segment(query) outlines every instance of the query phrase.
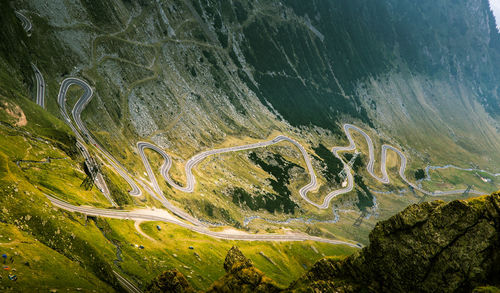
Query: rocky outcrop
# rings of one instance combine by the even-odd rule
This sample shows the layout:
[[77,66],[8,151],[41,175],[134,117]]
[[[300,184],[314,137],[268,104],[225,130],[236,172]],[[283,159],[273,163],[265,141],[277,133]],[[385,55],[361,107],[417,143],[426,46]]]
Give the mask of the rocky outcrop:
[[301,278],[292,284],[289,291],[316,291],[357,292],[362,290],[370,292],[410,292],[414,291],[425,292],[469,292],[481,285],[500,285],[500,193],[492,194],[467,201],[457,200],[447,204],[441,201],[437,201],[410,206],[402,212],[385,221],[378,223],[370,235],[370,246],[344,260],[323,259]]
[[188,282],[184,275],[174,268],[173,270],[169,270],[162,273],[161,275],[154,279],[147,289],[146,292],[154,293],[159,292],[169,292],[188,293],[195,292],[195,291]]
[[235,272],[242,269],[252,267],[253,265],[251,261],[252,260],[247,259],[239,249],[235,246],[233,246],[228,252],[225,259],[224,264],[224,268],[227,273],[230,273]]
[[[437,201],[411,205],[403,211],[387,220],[378,223],[370,235],[370,245],[359,252],[343,260],[327,258],[319,261],[302,277],[285,290],[291,292],[446,292],[486,292],[495,292],[496,287],[481,287],[489,285],[500,286],[500,193],[495,193],[489,196],[478,197],[467,201],[458,200],[448,203]],[[227,274],[213,284],[208,292],[277,292],[281,291],[270,279],[252,265],[251,261],[245,257],[236,246],[228,251],[224,264]],[[164,278],[174,278],[163,274]]]
[[251,260],[247,259],[235,245],[229,251],[225,259],[224,268],[227,274],[217,281],[213,283],[207,292],[281,292],[280,288],[276,286],[272,280],[267,277],[259,270],[253,266]]

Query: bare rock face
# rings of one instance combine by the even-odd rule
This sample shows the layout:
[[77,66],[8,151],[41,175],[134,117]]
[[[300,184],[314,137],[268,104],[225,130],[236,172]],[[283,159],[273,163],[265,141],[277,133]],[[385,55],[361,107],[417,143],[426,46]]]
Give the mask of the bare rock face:
[[229,251],[224,262],[224,267],[227,273],[227,274],[217,281],[213,283],[207,292],[281,292],[280,288],[276,286],[272,280],[267,277],[259,270],[253,266],[251,260],[247,259],[237,247],[233,246]]
[[146,292],[169,292],[190,293],[195,291],[188,282],[184,275],[180,272],[175,269],[173,270],[169,270],[164,272],[159,276],[155,279],[152,282],[147,288]]
[[467,201],[456,200],[447,204],[440,201],[410,206],[402,212],[385,221],[378,223],[370,235],[370,246],[342,261],[326,259],[320,261],[304,276],[292,284],[289,291],[304,291],[317,290],[321,291],[350,292],[366,291],[371,292],[469,292],[480,285],[500,285],[500,194],[496,193]]

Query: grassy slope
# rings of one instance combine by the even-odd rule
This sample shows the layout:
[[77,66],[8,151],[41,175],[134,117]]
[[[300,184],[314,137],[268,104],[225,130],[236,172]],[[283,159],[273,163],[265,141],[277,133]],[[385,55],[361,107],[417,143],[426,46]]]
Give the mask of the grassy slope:
[[[97,191],[85,192],[78,188],[83,175],[75,170],[81,160],[77,158],[20,171],[11,161],[18,156],[31,159],[39,159],[51,154],[72,157],[41,142],[25,141],[23,136],[8,136],[3,131],[1,156],[10,171],[4,174],[11,174],[2,183],[5,187],[17,180],[20,192],[26,189],[33,196],[20,196],[15,202],[5,198],[5,205],[16,213],[4,215],[6,221],[12,221],[16,215],[24,215],[33,210],[39,213],[36,221],[27,221],[28,229],[37,235],[41,235],[47,245],[72,258],[82,259],[83,266],[97,274],[99,270],[91,266],[93,260],[74,249],[65,252],[65,247],[74,241],[68,239],[57,243],[52,239],[58,223],[64,223],[66,234],[75,232],[79,238],[89,242],[82,251],[99,251],[97,259],[110,265],[115,258],[115,249],[91,222],[86,224],[79,219],[48,209],[44,197],[30,185],[35,184],[46,191],[51,190],[58,196],[74,203],[86,203],[98,206],[110,206]],[[170,246],[151,244],[151,247],[157,247],[164,252],[151,251],[146,241],[137,238],[129,222],[109,221],[115,237],[124,243],[140,242],[146,243],[144,252],[124,245],[124,270],[142,283],[146,282],[157,272],[168,266],[198,266],[197,260],[184,247],[177,252],[172,252],[175,246],[180,246],[178,239],[189,239],[198,237],[175,227],[167,232]],[[223,187],[235,185],[254,184],[266,189],[261,179],[268,176],[244,158],[246,154],[226,154],[200,165],[196,171],[198,182],[198,192],[206,195],[205,199],[230,213],[231,217],[241,221],[244,213],[219,194]],[[41,38],[57,28],[48,26],[45,20],[32,14],[32,18],[39,33],[35,33],[30,40],[37,45],[36,60],[47,81],[50,97],[54,97],[58,89],[57,79],[68,74],[65,70],[79,62],[67,49],[59,48],[56,39],[40,42]],[[364,221],[359,228],[353,228],[353,223],[360,215],[356,212],[341,213],[341,220],[337,225],[317,224],[324,235],[357,239],[363,243],[367,242],[366,235],[378,219],[387,217],[417,199],[411,197],[385,196],[379,198],[382,207],[379,218],[374,217]],[[300,264],[302,255],[308,256],[312,251],[309,247],[292,244],[295,248],[286,250],[287,245],[258,243],[258,247],[268,256],[282,259],[284,263],[274,260],[278,265],[274,266],[261,260],[259,255],[255,255],[257,266],[284,285],[289,275],[299,274],[303,270]],[[29,122],[25,129],[49,138],[60,147],[71,148],[67,128],[63,123],[46,113],[38,110],[34,104],[21,99],[16,100],[27,114]],[[106,93],[106,79],[99,76],[98,71],[87,70],[85,77],[93,81],[104,102],[105,110],[96,98],[83,115],[84,121],[88,121],[90,129],[98,129],[99,123],[108,123],[118,119],[120,114],[127,115],[126,107],[121,109],[115,100],[111,101],[106,96],[113,97],[111,90]],[[120,137],[114,133],[100,132],[95,136],[128,168],[140,175],[142,166],[139,157],[121,144]],[[199,236],[202,248],[196,248],[203,261],[209,252],[218,255],[211,261],[221,262],[230,243]],[[0,70],[1,93],[19,97],[28,95],[25,85],[6,73],[8,70]],[[105,169],[114,196],[121,198],[123,203],[142,203],[125,195],[127,185],[110,170]],[[173,191],[164,185],[168,196],[177,200],[181,207],[192,208],[197,215],[204,215],[204,210],[198,210],[198,197]],[[208,262],[192,273],[194,285],[200,288],[217,273],[222,271],[222,267],[209,269]],[[332,219],[331,210],[318,211],[305,205],[304,215]],[[111,49],[124,45],[111,38],[104,38],[95,45]],[[290,188],[299,201],[297,190],[308,179],[300,173]],[[138,70],[136,75],[127,76],[130,82],[140,80],[152,72]],[[256,230],[276,229],[275,225],[257,222],[252,228]],[[53,216],[57,218],[45,232],[39,224]],[[54,57],[53,52],[65,52],[66,56],[57,56],[63,62],[51,62],[48,56]],[[51,113],[59,112],[53,98],[47,101]],[[180,264],[170,253],[186,256],[187,264]],[[183,163],[180,159],[178,180],[184,183]],[[248,139],[229,137],[225,141],[239,144]],[[225,248],[216,252],[209,250],[212,242]],[[99,65],[122,64],[121,60],[108,60]],[[221,187],[213,178],[230,178]],[[396,179],[393,188],[402,186],[393,171],[390,179]],[[185,158],[194,150],[188,148],[178,156]],[[326,255],[343,254],[347,251],[325,251]],[[72,88],[73,95],[68,104],[73,103],[79,92]],[[100,120],[90,116],[92,112],[107,117]],[[308,225],[290,225],[289,227],[305,230]],[[323,188],[316,198],[319,202],[327,190]],[[158,156],[152,155],[153,165],[159,166]],[[329,146],[344,144],[336,140],[324,145]],[[266,217],[276,217],[282,219],[282,215],[261,214]],[[285,156],[303,166],[302,161]],[[348,201],[351,194],[338,199]],[[36,205],[27,201],[34,196]],[[148,52],[146,60],[150,61],[152,52]],[[377,187],[381,186],[367,178],[370,183]],[[133,59],[131,54],[119,58]],[[147,232],[149,223],[142,226]],[[139,60],[131,60],[140,63],[149,63]],[[160,257],[166,259],[165,263],[161,263]],[[154,237],[161,237],[150,230]],[[279,246],[282,253],[275,253]],[[395,164],[387,164],[395,170]],[[249,249],[256,243],[248,243]],[[32,74],[28,67],[26,75]],[[202,279],[196,279],[195,275],[200,275]],[[253,254],[243,248],[246,254]],[[396,162],[396,158],[391,158],[392,163]],[[244,176],[246,182],[240,183]],[[112,278],[100,275],[104,279]],[[226,176],[234,173],[234,177]]]
[[[13,240],[7,246],[24,251],[16,262],[18,281],[13,288],[20,290],[32,284],[41,288],[97,288],[101,291],[108,291],[113,289],[101,281],[113,282],[110,272],[117,255],[112,241],[121,246],[123,262],[118,263],[124,273],[139,284],[146,284],[162,270],[175,267],[186,273],[195,287],[203,289],[224,274],[222,264],[227,250],[235,244],[254,260],[257,266],[283,286],[301,274],[317,260],[326,255],[344,256],[354,252],[352,248],[307,242],[295,243],[238,242],[217,240],[171,225],[160,224],[164,229],[160,232],[155,229],[156,223],[144,223],[141,228],[156,240],[150,240],[137,233],[132,222],[115,220],[98,221],[97,225],[92,221],[85,221],[83,217],[51,208],[41,190],[77,204],[91,204],[95,206],[109,206],[97,191],[84,191],[79,185],[84,176],[78,169],[81,159],[70,146],[74,141],[68,133],[68,127],[26,99],[15,100],[25,111],[28,123],[25,127],[10,127],[6,124],[0,125],[0,163],[2,194],[0,201],[2,209],[1,220],[6,223],[2,233]],[[47,164],[21,163],[19,168],[14,161],[19,159],[40,161],[49,156],[65,160],[55,160]],[[105,172],[117,190],[124,188],[112,171]],[[3,112],[0,116],[4,123],[13,123],[12,119]],[[18,265],[30,259],[36,259],[30,267]],[[130,244],[141,244],[145,246],[143,251]],[[106,236],[98,229],[105,227]],[[270,258],[271,262],[258,253],[260,252]],[[72,274],[78,274],[81,278],[72,278]],[[200,256],[200,260],[195,256],[195,252]],[[187,246],[194,246],[194,251]]]
[[[163,100],[170,101],[168,107],[158,103],[168,116],[154,119],[163,132],[167,129],[162,126],[175,120],[177,113],[182,111],[173,100],[181,99],[168,97],[182,95],[170,93],[175,87],[170,85],[164,89],[158,81],[165,80],[175,84],[174,71],[163,69],[169,68],[166,56],[162,56],[162,48],[168,48],[168,55],[176,56],[177,47],[172,45],[170,39],[155,30],[151,39],[140,39],[150,33],[146,28],[149,20],[156,10],[155,5],[142,10],[139,17],[134,17],[128,26],[124,24],[127,17],[121,15],[121,22],[113,17],[107,18],[107,11],[97,12],[89,8],[96,14],[88,19],[110,24],[98,28],[80,24],[66,28],[49,25],[47,20],[33,13],[29,14],[33,21],[36,30],[30,39],[36,49],[36,59],[48,82],[49,91],[53,97],[58,89],[57,80],[69,74],[68,69],[79,63],[84,63],[82,76],[96,89],[96,96],[82,115],[89,128],[105,148],[133,173],[142,176],[143,168],[139,158],[134,152],[135,141],[139,139],[125,121],[130,116],[127,105],[130,91],[141,93],[140,88],[148,88],[144,95],[145,101],[149,103],[156,99],[152,97],[160,94]],[[255,185],[262,190],[268,189],[264,182],[256,178],[262,175],[258,168],[249,162],[231,154],[205,162],[196,171],[198,181],[197,192],[206,196],[202,199],[188,194],[182,194],[163,185],[168,197],[181,207],[198,216],[206,217],[204,209],[197,209],[206,201],[216,206],[221,211],[210,221],[226,221],[228,217],[221,216],[230,213],[230,218],[241,222],[247,211],[240,209],[222,196],[227,186],[239,186],[247,189]],[[186,18],[176,19],[177,15],[169,15],[170,21],[179,28],[176,32],[182,45],[196,43],[192,56],[197,56],[198,45],[225,60],[226,56],[215,54],[218,50],[209,50],[204,42],[196,41],[196,37],[190,34],[199,27]],[[85,49],[85,53],[90,54],[89,64],[82,62],[70,48],[63,47],[60,40],[55,39],[56,34],[63,31],[83,33],[82,43],[95,39],[92,45]],[[181,182],[185,182],[183,171],[184,159],[204,148],[193,149],[188,143],[179,150],[174,148],[180,133],[186,134],[170,128],[171,136],[164,136],[174,145],[168,148],[170,153],[181,157],[175,158],[172,176]],[[115,197],[119,197],[121,203],[132,203],[131,199],[124,193],[128,188],[121,178],[114,177],[108,172],[113,184]],[[331,218],[331,212],[319,211],[303,203],[304,213],[299,216],[312,216],[327,219]],[[290,188],[295,199],[300,202],[300,198],[296,192],[307,178],[301,174],[294,179]],[[189,82],[193,91],[201,85],[200,76],[193,81],[187,72],[178,67],[181,77]],[[332,187],[324,184],[317,192],[310,195],[315,201],[321,201],[323,197]],[[246,138],[232,136],[237,132],[231,131],[225,142],[237,141],[240,145]],[[65,55],[57,56],[65,62],[47,62],[48,58],[54,58],[54,51]],[[106,204],[92,195],[84,198],[94,204]],[[404,187],[392,171],[391,178],[395,179],[393,189]],[[72,88],[74,95],[68,100],[68,108],[73,103],[79,89]],[[51,112],[56,113],[54,98],[47,102]],[[269,218],[284,218],[284,215],[274,215],[262,212],[262,216]],[[386,188],[367,178],[367,184],[372,184],[378,189]],[[389,207],[395,212],[404,207],[397,203]],[[120,86],[113,78],[123,77],[124,87]],[[198,121],[184,113],[181,120]],[[105,54],[117,54],[117,58],[100,58]],[[324,145],[328,147],[341,144],[338,140]],[[150,155],[152,163],[159,165],[155,155]],[[186,63],[199,63],[199,59],[187,59]],[[114,66],[121,69],[108,72],[106,68]],[[214,182],[213,178],[223,178],[226,182]],[[195,92],[211,93],[202,87]],[[345,223],[343,230],[348,231],[351,223]],[[52,38],[48,41],[40,41],[46,35]],[[210,133],[208,141],[215,140],[214,135]],[[144,69],[154,61],[157,62],[149,69]],[[323,184],[325,180],[322,176],[317,179]],[[147,82],[142,82],[153,76],[157,76]],[[323,137],[315,135],[313,141]],[[85,19],[86,13],[78,16]],[[410,162],[416,162],[415,158],[410,158]],[[114,7],[105,7],[111,11]],[[150,201],[145,204],[155,205]],[[422,167],[420,162],[415,166]],[[217,116],[211,114],[211,119]],[[202,125],[205,131],[207,125]],[[259,176],[252,176],[253,172]],[[103,130],[103,126],[109,127]]]
[[[15,225],[0,223],[0,254],[7,254],[8,259],[3,266],[8,266],[9,270],[3,269],[0,273],[0,289],[10,291],[24,292],[36,290],[39,291],[47,291],[54,288],[61,290],[67,289],[73,291],[77,288],[87,291],[98,288],[101,292],[112,291],[109,285],[105,284],[94,275],[80,266],[77,261],[71,260],[47,246],[37,240],[31,235],[18,229]],[[8,275],[17,275],[17,281],[9,280]],[[13,261],[10,260],[11,256]]]
[[[116,285],[110,266],[106,264],[106,259],[112,257],[112,251],[95,226],[88,226],[78,218],[64,216],[61,212],[51,208],[42,192],[34,186],[39,184],[41,189],[50,189],[39,182],[31,182],[32,167],[25,172],[12,161],[18,158],[41,158],[49,156],[61,157],[65,155],[72,164],[76,163],[59,148],[71,147],[63,145],[66,141],[53,138],[70,137],[65,127],[59,124],[60,132],[56,130],[58,122],[28,101],[21,98],[18,103],[25,111],[28,122],[26,127],[14,129],[2,124],[0,128],[2,142],[0,150],[0,203],[2,210],[0,221],[9,226],[4,229],[14,231],[15,238],[10,237],[15,244],[27,238],[34,243],[24,254],[26,258],[38,255],[39,261],[33,268],[33,280],[20,278],[18,290],[25,288],[31,284],[50,287],[79,288],[77,287],[98,288],[103,291],[112,291],[111,287],[101,280]],[[68,183],[77,182],[80,178],[74,175],[75,170],[70,167],[47,169],[48,175],[59,184],[59,189],[51,190],[55,195],[60,196],[75,187]],[[76,278],[67,279],[54,277],[68,272],[81,274],[83,280]],[[39,127],[51,123],[56,125],[52,128]],[[45,269],[52,265],[52,272]],[[68,182],[60,178],[69,178]],[[81,200],[85,198],[82,193]]]

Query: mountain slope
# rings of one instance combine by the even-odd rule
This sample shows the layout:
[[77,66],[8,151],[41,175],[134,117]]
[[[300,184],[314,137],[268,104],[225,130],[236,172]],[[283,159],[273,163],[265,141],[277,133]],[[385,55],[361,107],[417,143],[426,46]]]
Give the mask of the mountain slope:
[[[323,255],[346,255],[369,242],[368,234],[378,221],[387,219],[413,203],[439,198],[448,201],[498,189],[499,136],[499,36],[486,0],[447,1],[367,0],[339,1],[168,0],[149,1],[25,0],[0,2],[0,174],[2,214],[0,219],[30,242],[40,241],[39,249],[56,258],[58,264],[68,261],[75,272],[79,267],[91,275],[68,285],[120,290],[123,279],[140,288],[165,269],[177,268],[198,289],[204,289],[224,274],[222,266],[224,255],[214,247],[232,247],[234,240],[214,240],[211,236],[223,231],[235,239],[273,237],[287,240],[308,239],[350,244],[344,247],[310,242],[291,243],[236,242],[262,270],[284,288]],[[83,214],[59,210],[46,197],[61,199],[66,205],[100,212],[104,216],[130,209],[168,217],[168,225],[96,217],[94,212]],[[330,150],[353,142],[341,130],[345,123],[357,125],[362,132],[353,133],[354,148],[342,148],[338,157]],[[396,147],[387,153],[387,177],[381,180],[379,166],[382,143]],[[187,160],[197,154],[227,148],[239,151],[214,154],[190,167]],[[162,180],[166,157],[171,158],[170,181]],[[45,92],[45,107],[38,107],[33,101],[42,88]],[[165,152],[139,148],[140,140]],[[353,170],[342,172],[344,164],[352,159]],[[405,157],[407,161],[405,173],[398,173]],[[47,277],[51,284],[60,286],[56,278]],[[263,146],[255,149],[240,149],[245,145]],[[304,187],[316,186],[304,197]],[[458,195],[435,192],[458,190]],[[91,179],[93,171],[100,170],[96,180]],[[425,176],[417,181],[416,170]],[[191,181],[192,192],[184,192]],[[75,82],[65,89],[69,78]],[[369,151],[373,139],[374,154]]]

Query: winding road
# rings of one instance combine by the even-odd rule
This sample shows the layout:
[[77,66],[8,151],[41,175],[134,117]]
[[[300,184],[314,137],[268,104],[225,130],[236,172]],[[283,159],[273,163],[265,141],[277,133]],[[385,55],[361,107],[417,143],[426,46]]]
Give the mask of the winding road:
[[[61,108],[61,112],[67,124],[71,127],[78,139],[77,142],[77,146],[81,151],[86,160],[93,160],[84,144],[82,143],[83,139],[82,138],[73,126],[72,123],[67,114],[65,104],[65,100],[67,89],[71,84],[71,80],[67,81],[65,88],[62,84],[61,87],[58,98],[58,102]],[[45,92],[46,84],[42,74],[35,64],[31,63],[35,76],[37,84],[37,88],[36,103],[43,108],[45,108]],[[101,173],[99,172],[95,178],[96,184],[101,191],[111,204],[111,205],[115,207],[117,206],[113,199],[111,198],[109,190]],[[122,287],[128,292],[133,293],[143,292],[131,282],[114,270],[113,273]],[[15,11],[16,16],[21,20],[23,28],[28,34],[30,37],[32,26],[31,22],[20,12]]]
[[[182,192],[193,193],[196,185],[196,180],[192,170],[202,161],[210,156],[223,153],[243,151],[270,146],[282,142],[292,143],[300,152],[306,165],[310,181],[299,190],[299,195],[308,203],[320,209],[327,209],[332,199],[341,194],[351,192],[354,187],[354,180],[351,168],[340,156],[340,152],[353,151],[357,149],[351,131],[356,131],[364,137],[368,145],[369,161],[366,168],[369,174],[378,181],[384,184],[390,183],[386,165],[388,151],[393,151],[400,157],[400,163],[399,174],[402,180],[414,189],[424,194],[435,196],[462,193],[464,189],[448,191],[431,192],[423,189],[408,180],[405,175],[407,159],[400,150],[390,145],[385,144],[381,146],[380,176],[376,175],[374,171],[375,160],[374,145],[371,139],[362,129],[350,124],[343,124],[344,131],[349,141],[349,146],[332,148],[332,153],[343,163],[347,176],[347,187],[333,191],[327,194],[321,203],[316,203],[307,197],[307,193],[318,188],[317,178],[312,165],[311,160],[305,148],[298,141],[283,135],[279,135],[271,140],[238,146],[205,151],[195,155],[187,161],[184,168],[186,177],[186,186],[179,185],[170,177],[169,172],[173,163],[171,157],[162,149],[151,143],[141,141],[137,143],[137,148],[149,178],[153,190],[141,179],[133,178],[125,168],[92,137],[81,118],[81,114],[93,97],[93,89],[84,81],[77,78],[67,78],[62,81],[57,99],[63,119],[70,127],[77,138],[77,146],[81,151],[86,161],[93,161],[84,142],[92,144],[111,166],[131,187],[130,196],[141,196],[142,192],[137,183],[146,191],[163,204],[167,209],[187,222],[174,217],[165,211],[165,214],[152,214],[142,210],[129,211],[76,206],[50,195],[46,195],[53,205],[61,209],[93,216],[140,221],[160,221],[174,224],[204,235],[225,240],[256,241],[313,241],[360,248],[360,245],[352,242],[329,239],[296,233],[290,234],[252,234],[242,231],[235,232],[230,230],[219,232],[211,231],[207,225],[172,204],[166,199],[153,171],[145,153],[146,148],[158,153],[165,159],[160,169],[160,173],[170,186]],[[36,103],[45,109],[45,93],[46,85],[42,74],[35,64],[31,64],[36,77],[37,87]],[[71,111],[73,122],[68,114],[66,108],[66,96],[71,85],[80,86],[84,92]],[[117,206],[113,199],[100,171],[96,176],[95,183],[113,207]],[[141,292],[135,285],[113,270],[116,277],[122,286],[129,292]],[[16,11],[16,15],[20,20],[24,29],[29,35],[32,29],[32,25],[28,18]],[[479,191],[471,190],[470,193],[483,194]]]
[[[271,140],[251,144],[205,151],[195,155],[185,163],[186,185],[181,187],[168,175],[172,165],[172,159],[164,150],[151,143],[141,141],[137,143],[137,148],[149,178],[152,189],[140,179],[135,178],[141,186],[171,212],[188,222],[181,221],[179,218],[154,215],[137,211],[120,211],[109,209],[102,209],[72,205],[52,196],[47,195],[52,204],[64,210],[95,216],[123,219],[153,221],[161,221],[175,224],[185,228],[211,237],[230,240],[257,241],[300,241],[307,240],[360,247],[354,243],[298,234],[249,234],[244,232],[234,233],[215,232],[210,230],[207,225],[172,204],[166,199],[153,171],[145,153],[146,148],[154,151],[161,155],[164,161],[159,170],[165,180],[174,188],[183,192],[192,193],[195,189],[196,181],[192,169],[202,161],[210,156],[224,153],[241,151],[265,147],[282,142],[287,142],[292,144],[300,151],[305,162],[310,179],[309,183],[302,187],[299,191],[300,196],[308,203],[322,209],[328,208],[332,199],[338,195],[353,191],[354,181],[351,168],[341,158],[339,153],[356,150],[356,145],[352,136],[352,130],[360,133],[365,139],[368,145],[369,159],[366,170],[378,181],[387,185],[390,181],[386,168],[387,154],[389,150],[395,152],[400,158],[399,174],[404,182],[422,193],[435,196],[439,195],[459,193],[464,191],[458,190],[443,192],[431,192],[421,189],[406,178],[404,173],[406,168],[407,159],[401,151],[394,147],[386,144],[382,145],[381,162],[381,176],[377,176],[374,171],[375,159],[373,140],[361,129],[351,124],[344,124],[344,130],[350,143],[349,146],[332,148],[332,153],[343,162],[346,171],[348,184],[345,188],[330,192],[320,204],[314,202],[307,197],[307,193],[318,187],[317,179],[309,156],[306,150],[300,143],[286,136],[280,135]],[[106,151],[98,143],[91,135],[85,126],[80,115],[93,96],[93,90],[85,81],[75,78],[68,78],[62,81],[58,99],[62,115],[80,140],[84,141],[80,131],[89,143],[94,145],[97,149],[110,164],[129,184],[132,188],[131,194],[140,195],[141,191],[131,175]],[[72,115],[76,125],[76,128],[67,114],[65,106],[67,91],[72,84],[80,87],[85,91],[73,108]],[[84,148],[83,144],[79,144]]]
[[[46,85],[43,76],[35,64],[31,63],[31,65],[35,74],[35,76],[37,84],[37,88],[36,103],[43,108],[45,108],[45,89]],[[23,28],[29,36],[32,28],[32,25],[28,18],[26,17],[21,13],[15,10],[15,14],[17,17],[21,22]]]
[[[69,86],[77,82],[74,80],[80,81],[76,79],[69,78],[62,81],[58,97],[58,103],[63,117],[66,124],[68,124],[75,134],[77,138],[77,146],[80,150],[86,161],[93,161],[87,149],[84,144],[84,140],[85,141],[74,126],[70,118],[67,113],[66,106],[66,97]],[[110,192],[104,179],[100,171],[95,177],[95,182],[97,186],[111,204],[112,206],[116,207],[117,205],[111,196]]]
[[[95,178],[95,182],[98,188],[103,194],[113,207],[117,207],[118,206],[115,202],[111,196],[110,192],[104,179],[101,173],[102,172],[98,172]],[[93,158],[90,155],[87,149],[82,142],[78,141],[76,142],[77,146],[80,150],[84,158],[87,162],[95,162]]]
[[28,18],[21,13],[17,11],[15,11],[15,14],[21,22],[24,30],[28,33],[31,31],[32,27],[32,25]]
[[[65,98],[68,88],[72,85],[80,86],[84,91],[82,96],[75,105],[72,111],[72,115],[78,128],[92,145],[94,145],[99,152],[105,157],[110,164],[127,182],[131,187],[130,195],[135,196],[140,196],[142,193],[138,186],[125,169],[118,161],[96,142],[89,132],[81,119],[81,114],[83,110],[90,101],[93,96],[93,89],[84,81],[77,78],[66,78],[61,84],[58,101],[60,106],[65,109]],[[66,120],[71,123],[71,121],[66,113],[65,116]],[[73,131],[78,132],[72,125]]]
[[[380,170],[382,174],[382,178],[374,173],[375,156],[374,153],[374,145],[370,137],[361,129],[351,124],[344,124],[344,131],[348,138],[350,145],[346,147],[335,147],[331,150],[339,159],[338,152],[345,151],[351,151],[356,149],[356,146],[351,134],[351,129],[361,134],[365,139],[368,145],[369,153],[369,161],[366,168],[369,174],[378,181],[384,184],[391,183],[387,171],[386,165],[387,157],[387,151],[390,150],[396,153],[400,158],[400,163],[399,174],[403,181],[414,189],[419,191],[427,195],[436,196],[450,195],[463,193],[466,189],[461,189],[446,191],[439,191],[435,192],[427,191],[421,188],[407,179],[405,175],[407,160],[406,156],[398,149],[390,145],[384,144],[381,150],[381,161]],[[470,190],[469,193],[480,195],[484,194],[483,192],[475,190]]]
[[[332,153],[343,162],[347,177],[347,186],[342,189],[335,190],[326,195],[322,203],[315,203],[307,197],[307,193],[318,187],[317,179],[309,156],[303,146],[292,138],[280,135],[271,140],[251,144],[205,151],[195,155],[185,163],[186,185],[181,187],[168,175],[172,165],[172,159],[164,150],[151,143],[141,141],[137,143],[137,147],[150,181],[153,191],[147,190],[151,195],[160,201],[163,205],[174,213],[192,223],[200,226],[204,225],[193,217],[171,204],[164,196],[149,162],[145,154],[145,149],[150,149],[160,154],[165,159],[159,171],[165,180],[174,188],[180,191],[188,193],[194,192],[196,181],[192,169],[207,157],[218,154],[248,150],[265,147],[284,141],[293,144],[301,153],[307,168],[310,179],[309,183],[302,187],[299,191],[300,196],[308,203],[320,209],[327,209],[332,199],[339,195],[350,192],[354,187],[354,180],[350,166],[341,159],[339,153],[356,150],[357,148],[351,133],[355,131],[364,137],[368,145],[369,161],[366,168],[369,174],[378,181],[384,184],[390,183],[386,165],[388,151],[394,151],[400,158],[399,174],[403,181],[413,188],[427,195],[438,196],[463,193],[464,189],[434,192],[424,190],[407,179],[405,175],[407,160],[405,156],[399,149],[387,144],[382,145],[380,169],[382,176],[376,175],[374,171],[375,159],[374,145],[369,135],[356,126],[349,124],[344,124],[343,128],[349,141],[349,146],[332,148]],[[62,82],[58,100],[63,112],[65,112],[65,96],[70,85],[77,85],[84,89],[84,93],[74,106],[72,113],[76,125],[90,143],[92,143],[109,162],[114,169],[128,182],[132,189],[131,194],[136,196],[141,195],[141,191],[132,177],[108,152],[103,149],[91,135],[81,119],[81,114],[85,107],[91,100],[93,96],[93,90],[85,81],[75,78],[67,78]],[[81,138],[76,129],[73,125],[72,130]],[[471,190],[470,193],[483,194],[479,191]],[[72,123],[68,116],[63,113],[67,121]]]
[[138,210],[134,211],[117,210],[93,208],[93,207],[76,206],[46,194],[47,197],[53,205],[68,211],[81,213],[86,215],[129,220],[154,221],[160,221],[174,224],[201,234],[216,238],[228,240],[253,241],[312,241],[340,245],[344,245],[359,248],[359,245],[351,242],[329,239],[303,234],[252,234],[241,231],[234,233],[230,231],[215,232],[210,230],[206,227],[196,226],[182,221],[176,218],[167,216],[155,215]]
[[35,74],[37,85],[37,89],[36,102],[40,107],[45,108],[45,91],[46,85],[43,76],[35,64],[31,63],[32,67]]

